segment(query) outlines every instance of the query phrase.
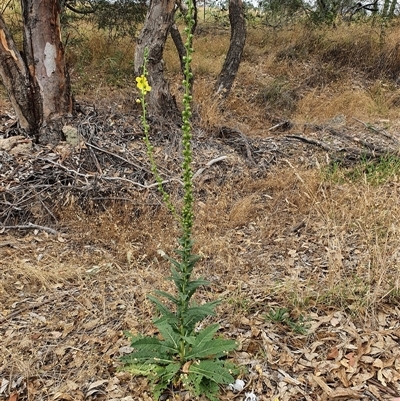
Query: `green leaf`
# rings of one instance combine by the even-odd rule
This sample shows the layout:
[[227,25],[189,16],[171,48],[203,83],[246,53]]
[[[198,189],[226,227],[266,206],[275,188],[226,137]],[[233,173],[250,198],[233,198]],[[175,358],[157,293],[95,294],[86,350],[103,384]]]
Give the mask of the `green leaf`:
[[197,396],[206,396],[208,400],[214,401],[218,401],[218,396],[219,388],[218,384],[200,375],[192,373],[188,373],[188,374],[182,377],[182,381],[187,389],[188,389]]
[[175,259],[168,256],[165,256],[168,261],[171,262],[172,265],[176,267],[176,269],[180,271],[181,269],[181,263]]
[[184,281],[183,280],[181,274],[181,272],[179,272],[175,269],[172,266],[171,268],[171,278],[174,282],[177,288],[179,293],[182,293],[182,285]]
[[132,341],[131,346],[136,349],[132,353],[121,358],[122,362],[126,364],[149,363],[153,363],[157,357],[157,364],[165,364],[165,361],[170,362],[172,357],[170,356],[176,354],[176,349],[167,342],[153,337],[143,337]]
[[194,293],[198,287],[199,288],[201,286],[205,286],[209,284],[209,281],[202,279],[196,279],[198,280],[189,281],[188,285],[187,286],[187,291],[189,295],[189,298],[191,298]]
[[179,301],[179,299],[168,293],[164,291],[160,291],[158,290],[154,293],[162,297],[166,298],[175,304],[177,304]]
[[169,323],[168,321],[164,320],[163,321],[159,321],[154,323],[156,327],[157,327],[166,343],[171,346],[178,352],[179,348],[179,344],[181,337],[178,333],[176,333]]
[[177,374],[181,368],[181,364],[179,362],[175,362],[170,364],[163,368],[163,373],[156,379],[152,381],[156,384],[153,384],[153,395],[155,400],[158,400],[162,392],[166,389]]
[[198,388],[199,386],[198,393],[195,395],[204,395],[211,401],[218,401],[221,399],[218,397],[219,389],[219,385],[215,382],[210,380],[203,377],[199,384]]
[[219,327],[219,325],[217,324],[213,324],[200,331],[196,334],[196,339],[193,345],[194,348],[200,348],[214,337],[214,334],[218,331]]
[[194,330],[196,323],[200,322],[206,317],[214,315],[214,309],[220,302],[219,300],[198,306],[197,305],[189,307],[185,314],[184,319],[184,325],[186,329],[190,332]]
[[133,375],[144,376],[157,375],[156,371],[157,371],[158,366],[153,364],[147,364],[133,363],[126,366],[125,365],[124,370],[132,374]]
[[196,362],[191,364],[189,368],[189,373],[191,373],[205,377],[219,384],[226,384],[233,383],[235,380],[230,372],[232,364],[227,364],[223,361],[216,359],[218,360],[204,360]]
[[148,295],[149,300],[155,304],[157,309],[162,316],[169,320],[169,321],[178,323],[178,321],[176,315],[172,312],[157,298],[151,295]]
[[188,352],[185,356],[187,360],[192,359],[198,359],[212,357],[220,357],[225,355],[229,352],[237,348],[236,341],[217,338],[216,339],[212,339],[207,342],[201,344],[201,346],[193,347],[191,351]]

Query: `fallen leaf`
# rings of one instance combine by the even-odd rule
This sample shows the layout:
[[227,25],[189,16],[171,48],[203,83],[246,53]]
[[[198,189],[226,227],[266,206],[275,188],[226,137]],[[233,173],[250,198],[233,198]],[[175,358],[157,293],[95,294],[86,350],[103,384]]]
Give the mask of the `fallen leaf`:
[[17,401],[18,399],[18,393],[16,392],[11,394],[10,393],[9,400],[7,401]]
[[327,357],[328,360],[332,359],[336,359],[337,358],[339,354],[339,350],[335,347],[333,348],[328,352]]

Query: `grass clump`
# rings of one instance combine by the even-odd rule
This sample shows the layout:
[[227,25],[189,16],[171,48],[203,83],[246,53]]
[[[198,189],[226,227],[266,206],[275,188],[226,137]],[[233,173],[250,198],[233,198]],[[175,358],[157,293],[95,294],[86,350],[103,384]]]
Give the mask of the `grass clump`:
[[353,166],[349,167],[342,167],[340,162],[331,163],[327,168],[325,175],[326,179],[335,182],[340,183],[349,182],[353,183],[362,182],[372,185],[378,186],[393,180],[396,181],[400,171],[400,160],[398,157],[391,155],[386,155],[373,159],[363,157],[360,162]]
[[259,91],[256,97],[259,103],[264,103],[268,111],[271,111],[290,114],[296,110],[298,96],[295,89],[291,88],[291,86],[289,82],[283,78],[277,78],[267,86]]
[[293,332],[297,334],[306,335],[310,326],[307,321],[302,314],[298,318],[294,319],[290,316],[289,309],[285,308],[278,308],[276,309],[272,309],[265,315],[265,319],[274,323],[282,324],[289,328]]

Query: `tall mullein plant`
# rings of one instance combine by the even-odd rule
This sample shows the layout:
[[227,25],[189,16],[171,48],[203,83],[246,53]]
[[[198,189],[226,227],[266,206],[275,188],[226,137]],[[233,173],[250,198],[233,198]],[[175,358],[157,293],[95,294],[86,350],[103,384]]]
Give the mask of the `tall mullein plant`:
[[163,186],[163,181],[157,169],[149,136],[149,127],[146,117],[146,94],[152,90],[147,80],[147,71],[146,66],[149,55],[146,48],[144,55],[143,74],[136,79],[140,95],[138,101],[142,106],[142,123],[147,150],[152,170],[165,203],[181,224],[181,236],[179,240],[178,258],[168,258],[171,263],[171,275],[168,279],[174,282],[176,289],[175,294],[162,291],[155,291],[155,295],[150,295],[149,299],[154,303],[159,313],[153,322],[159,332],[159,336],[153,337],[127,334],[131,340],[132,353],[122,358],[123,368],[133,374],[147,376],[151,384],[155,401],[165,390],[178,391],[183,388],[196,396],[203,395],[212,401],[216,401],[220,386],[235,382],[234,375],[239,372],[238,368],[226,358],[228,353],[236,348],[236,342],[215,336],[220,328],[216,323],[199,329],[199,323],[207,317],[215,314],[214,310],[219,301],[213,301],[198,306],[192,299],[198,287],[209,284],[205,279],[193,279],[193,270],[199,258],[193,252],[192,228],[194,219],[193,206],[194,202],[192,176],[192,149],[191,106],[192,98],[190,90],[193,34],[192,30],[194,23],[194,5],[192,0],[187,0],[187,10],[185,31],[186,35],[185,77],[183,83],[185,91],[183,99],[182,124],[182,175],[184,190],[182,210],[178,214]]

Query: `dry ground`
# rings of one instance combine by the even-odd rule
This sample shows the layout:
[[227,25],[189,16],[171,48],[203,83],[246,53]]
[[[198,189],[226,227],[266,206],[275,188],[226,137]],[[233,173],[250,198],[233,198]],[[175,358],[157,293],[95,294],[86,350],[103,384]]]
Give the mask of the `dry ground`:
[[[354,65],[344,64],[345,51],[357,52],[367,42],[345,48],[338,37],[353,37],[355,27],[349,27],[331,37],[318,33],[323,44],[310,56],[301,59],[308,42],[298,32],[288,31],[275,36],[256,30],[250,35],[237,84],[221,111],[212,92],[212,83],[228,39],[226,34],[210,49],[210,37],[206,35],[197,38],[198,54],[213,53],[194,61],[199,73],[196,89],[196,109],[201,117],[194,130],[194,172],[222,155],[227,157],[202,171],[196,179],[196,250],[202,257],[196,272],[210,281],[210,286],[201,290],[197,300],[223,299],[213,319],[221,324],[221,335],[239,340],[241,347],[231,358],[244,367],[245,390],[237,395],[222,388],[221,400],[244,400],[246,392],[254,392],[260,400],[384,400],[400,396],[400,215],[397,159],[384,158],[372,165],[362,159],[388,149],[394,154],[399,144],[399,92],[394,78],[374,77],[370,69]],[[169,290],[168,264],[160,255],[161,250],[171,254],[176,246],[177,227],[153,188],[142,188],[120,180],[121,176],[146,186],[152,183],[142,141],[138,113],[131,99],[134,88],[119,89],[104,80],[80,76],[78,55],[68,55],[75,58],[73,77],[84,82],[76,90],[84,106],[94,103],[98,112],[91,114],[91,108],[70,122],[79,129],[84,143],[74,149],[64,146],[52,150],[35,148],[30,156],[1,151],[1,192],[9,194],[15,189],[14,204],[2,203],[3,228],[0,239],[0,400],[152,400],[146,381],[119,371],[119,357],[129,351],[123,330],[152,334],[152,307],[145,296],[155,289]],[[179,177],[179,139],[166,126],[158,125],[153,132],[156,154],[166,178]],[[14,120],[5,99],[1,105],[1,132],[5,132]],[[48,173],[53,179],[50,198],[34,191]],[[167,52],[170,79],[178,72],[171,50]],[[397,29],[387,33],[388,54],[394,48]],[[11,226],[32,222],[45,228],[14,230]],[[179,185],[171,181],[168,188],[179,203]],[[191,400],[188,394],[169,394],[170,399]],[[74,174],[78,171],[92,174],[85,179]],[[74,179],[64,186],[59,183],[66,177]],[[144,169],[132,169],[132,162]],[[179,97],[179,84],[173,87]]]

